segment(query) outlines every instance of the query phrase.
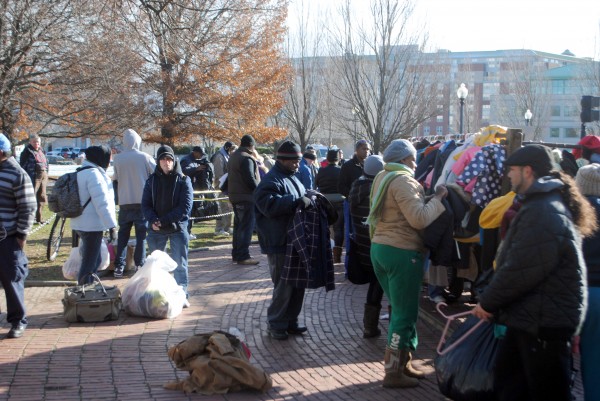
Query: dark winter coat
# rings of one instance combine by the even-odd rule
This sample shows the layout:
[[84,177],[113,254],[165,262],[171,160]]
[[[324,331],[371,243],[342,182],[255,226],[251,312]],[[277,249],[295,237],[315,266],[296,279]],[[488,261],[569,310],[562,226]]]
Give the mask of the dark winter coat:
[[480,305],[487,311],[498,314],[498,322],[507,326],[528,332],[541,338],[556,337],[563,339],[569,338],[581,325],[586,309],[584,295],[587,290],[584,276],[585,266],[582,253],[580,236],[559,191],[564,184],[560,180],[544,177],[535,182],[522,198],[523,205],[512,222],[497,255],[497,269],[491,282],[480,297]]
[[[159,220],[162,228],[161,232],[168,233],[187,229],[187,225],[192,207],[193,199],[193,191],[190,178],[186,176],[182,173],[177,160],[175,163],[175,169],[170,175],[165,175],[158,164],[155,171],[147,180],[144,189],[142,199],[142,212],[150,227],[155,221]],[[161,193],[168,195],[164,192],[165,188],[159,188],[165,179],[169,181],[168,196],[160,196]]]
[[247,147],[240,147],[229,157],[228,172],[228,195],[231,203],[249,202],[253,202],[253,193],[260,181],[260,176],[257,162],[252,155],[252,153]]
[[[192,152],[183,158],[180,163],[183,174],[191,178],[193,190],[208,190],[213,188],[214,172],[213,164],[207,160],[206,155],[199,159],[195,159]],[[197,170],[197,168],[203,165],[207,167],[203,170]]]
[[22,152],[19,159],[19,163],[22,168],[26,171],[34,185],[36,178],[40,177],[44,171],[48,172],[48,163],[45,155],[41,149],[37,151],[33,149],[32,145],[28,144]]
[[256,211],[256,224],[261,252],[267,254],[285,253],[286,251],[288,229],[296,211],[297,201],[307,192],[293,172],[286,171],[278,161],[269,172],[268,172],[255,190],[253,199]]
[[362,163],[355,154],[352,158],[344,163],[341,168],[339,179],[338,188],[338,192],[344,196],[348,197],[351,187],[352,183],[357,179],[363,174],[363,165]]
[[370,241],[369,226],[365,223],[370,211],[370,193],[373,182],[373,178],[363,176],[353,182],[348,198],[351,218],[354,236],[354,240],[357,246],[356,252],[361,266],[366,270],[372,271],[373,268],[370,256],[371,240]]

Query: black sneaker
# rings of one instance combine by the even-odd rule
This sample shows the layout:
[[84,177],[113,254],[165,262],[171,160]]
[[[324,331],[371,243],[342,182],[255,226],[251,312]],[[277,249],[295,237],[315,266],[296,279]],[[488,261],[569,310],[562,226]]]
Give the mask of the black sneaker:
[[21,338],[27,326],[20,324],[17,325],[13,326],[10,330],[7,335],[7,338]]
[[122,278],[124,273],[124,269],[122,268],[115,268],[114,272],[113,273],[114,278]]

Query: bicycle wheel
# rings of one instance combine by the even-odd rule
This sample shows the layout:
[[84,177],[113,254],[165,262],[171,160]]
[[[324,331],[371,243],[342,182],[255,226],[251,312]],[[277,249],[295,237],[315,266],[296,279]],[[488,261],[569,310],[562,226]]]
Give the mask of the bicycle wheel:
[[52,226],[47,244],[47,261],[54,261],[58,254],[60,248],[64,233],[65,229],[66,218],[61,217],[57,215]]

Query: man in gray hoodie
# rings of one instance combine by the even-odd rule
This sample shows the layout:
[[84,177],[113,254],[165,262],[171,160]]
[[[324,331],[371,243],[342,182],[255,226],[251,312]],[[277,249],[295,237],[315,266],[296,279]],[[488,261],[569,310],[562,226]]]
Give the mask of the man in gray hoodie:
[[149,176],[155,171],[156,163],[151,156],[139,150],[141,143],[141,138],[133,129],[126,129],[123,134],[123,152],[115,155],[113,163],[114,173],[113,177],[115,193],[117,194],[117,203],[119,207],[118,221],[119,227],[115,264],[114,277],[119,278],[123,276],[125,266],[126,250],[132,226],[135,226],[136,244],[134,258],[136,266],[144,265],[146,255],[145,242],[147,231],[147,222],[142,214],[141,203],[144,185]]

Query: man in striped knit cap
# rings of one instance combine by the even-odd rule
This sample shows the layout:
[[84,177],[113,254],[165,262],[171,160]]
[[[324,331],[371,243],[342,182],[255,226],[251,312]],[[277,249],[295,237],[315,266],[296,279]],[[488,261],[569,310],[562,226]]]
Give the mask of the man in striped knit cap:
[[0,280],[5,292],[7,307],[7,320],[12,326],[6,338],[17,338],[22,336],[27,325],[24,300],[24,283],[28,273],[28,261],[24,251],[27,235],[32,227],[37,203],[30,177],[21,167],[12,155],[11,144],[6,136],[0,132],[0,258],[3,262],[0,266]]

